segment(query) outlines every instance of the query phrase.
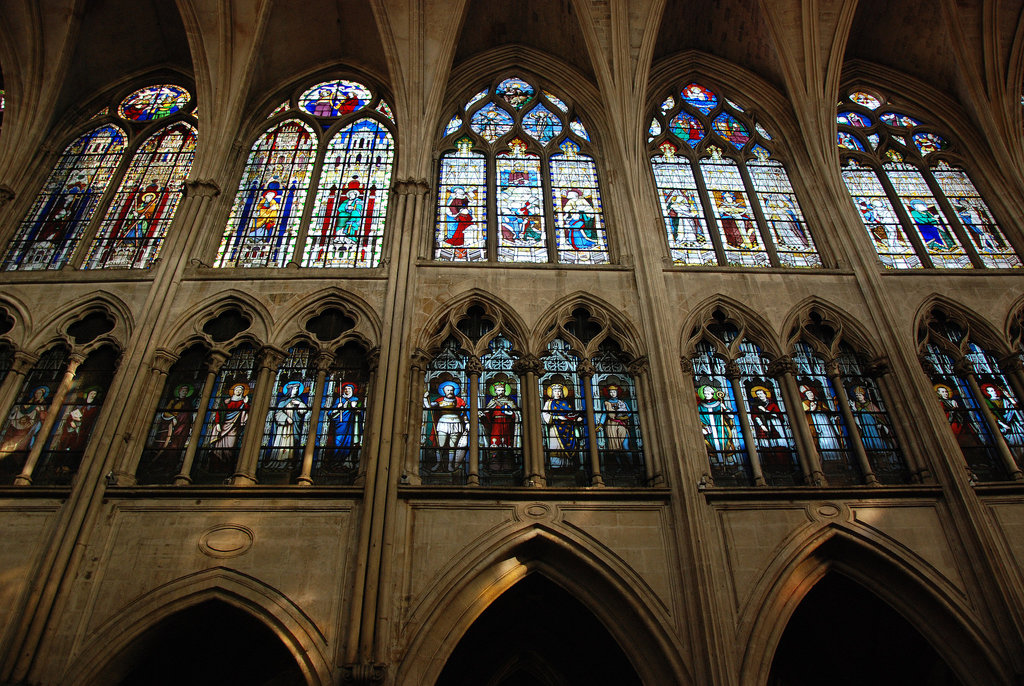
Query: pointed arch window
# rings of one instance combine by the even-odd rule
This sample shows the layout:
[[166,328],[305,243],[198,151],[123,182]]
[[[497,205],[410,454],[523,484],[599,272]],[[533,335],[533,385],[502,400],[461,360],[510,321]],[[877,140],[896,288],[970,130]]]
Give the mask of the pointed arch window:
[[190,476],[193,483],[204,484],[220,484],[232,475],[237,462],[245,429],[252,413],[251,401],[257,376],[257,350],[250,344],[244,343],[235,347],[217,374],[204,416],[199,442]]
[[57,346],[45,351],[26,375],[14,405],[7,417],[0,435],[0,474],[5,484],[11,484],[22,471],[29,455],[37,442],[45,441],[48,437],[39,435],[44,422],[50,411],[51,403],[67,367],[69,351],[63,347]]
[[350,342],[337,351],[333,362],[325,377],[322,402],[317,427],[315,460],[312,465],[312,478],[314,483],[331,485],[352,484],[361,465],[360,460],[366,435],[366,416],[370,377],[366,351],[358,343]]
[[940,406],[960,447],[973,479],[981,481],[990,481],[1021,478],[1021,467],[1024,463],[1024,418],[1021,414],[1019,397],[1014,387],[1009,384],[996,356],[973,341],[968,326],[949,317],[940,310],[931,313],[923,335],[924,347],[922,360],[929,375]]
[[160,399],[151,422],[144,449],[136,473],[136,481],[141,484],[159,484],[170,483],[182,470],[187,449],[193,435],[207,371],[208,350],[201,346],[194,346],[183,353],[169,370]]
[[784,165],[772,156],[775,143],[769,133],[742,107],[695,82],[668,96],[653,113],[648,132],[649,152],[674,265],[730,265],[750,267],[819,267],[823,265]]
[[[21,223],[4,259],[4,270],[60,269],[69,263],[87,268],[148,269],[156,260],[183,193],[184,182],[190,171],[197,139],[194,101],[187,88],[165,83],[136,90],[117,104],[110,105],[89,121],[93,128],[66,146],[25,219]],[[95,229],[90,228],[110,184],[116,180],[119,186]],[[75,257],[82,239],[88,240],[88,255]],[[127,167],[122,160],[126,151],[132,151]]]
[[901,111],[881,96],[856,90],[847,94],[839,104],[837,114],[837,139],[842,165],[842,174],[854,204],[884,266],[891,269],[934,268],[964,269],[975,268],[1018,268],[1023,266],[1020,259],[961,163],[957,146],[924,122]]
[[449,337],[443,344],[439,352],[428,365],[425,379],[426,387],[423,396],[423,414],[420,459],[420,473],[424,483],[466,483],[468,475],[468,461],[471,414],[469,410],[469,393],[467,369],[468,354],[463,350],[455,337]]
[[274,110],[269,127],[252,146],[215,262],[216,267],[283,267],[291,261],[306,267],[376,267],[380,264],[395,152],[391,107],[367,86],[354,81],[339,79],[316,84]]
[[604,215],[591,138],[574,105],[525,79],[515,76],[500,80],[472,97],[456,111],[443,130],[433,257],[442,261],[586,264],[603,264],[609,261]]
[[315,353],[308,344],[299,344],[289,348],[287,356],[277,368],[273,391],[270,397],[270,406],[264,413],[263,435],[257,469],[257,476],[260,483],[290,483],[296,480],[301,470],[303,456],[313,418],[309,415],[316,389]]

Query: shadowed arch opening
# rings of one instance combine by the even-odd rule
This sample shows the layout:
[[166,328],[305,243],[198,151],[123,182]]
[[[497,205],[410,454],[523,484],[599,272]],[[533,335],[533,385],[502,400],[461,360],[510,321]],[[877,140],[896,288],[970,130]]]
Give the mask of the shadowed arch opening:
[[250,614],[219,600],[209,600],[168,616],[138,636],[106,666],[92,683],[99,684],[116,684],[120,686],[168,686],[180,684],[209,685],[235,683],[257,686],[280,686],[305,685],[307,681],[288,649],[267,626]]
[[804,598],[791,618],[777,647],[768,682],[768,686],[809,686],[826,683],[844,686],[871,684],[878,686],[899,686],[916,683],[938,686],[960,686],[961,682],[927,639],[893,608],[857,582],[842,574],[831,572],[820,580]]
[[464,686],[474,685],[499,686],[592,684],[607,683],[621,686],[640,685],[642,681],[619,645],[594,614],[563,588],[540,573],[531,573],[493,601],[463,636],[449,658],[437,682],[437,686]]

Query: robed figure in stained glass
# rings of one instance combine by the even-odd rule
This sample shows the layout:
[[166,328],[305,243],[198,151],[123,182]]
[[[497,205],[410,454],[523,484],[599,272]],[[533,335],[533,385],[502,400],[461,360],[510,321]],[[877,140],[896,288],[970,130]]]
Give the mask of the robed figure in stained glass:
[[255,181],[251,188],[245,202],[239,222],[235,248],[239,256],[239,262],[244,265],[262,266],[275,262],[277,250],[281,247],[283,235],[279,229],[287,225],[292,209],[292,204],[295,188],[282,190],[280,182],[274,179],[263,189]]
[[468,428],[465,415],[466,401],[459,396],[460,388],[459,384],[451,380],[440,383],[437,388],[438,395],[431,399],[428,393],[423,396],[424,407],[432,409],[433,424],[428,435],[428,443],[436,447],[437,463],[430,471],[456,471],[464,461],[468,444]]
[[511,448],[516,447],[515,441],[518,412],[515,397],[511,395],[511,385],[504,381],[498,381],[488,386],[488,400],[484,411],[479,413],[486,433],[488,446],[494,448]]
[[212,473],[228,473],[234,465],[234,459],[240,444],[240,440],[250,412],[249,385],[244,383],[236,383],[229,386],[230,396],[220,400],[214,421],[214,425],[209,436],[208,446],[212,448],[209,469]]
[[329,413],[330,425],[330,436],[329,445],[332,451],[332,458],[341,466],[353,467],[353,448],[358,446],[362,432],[362,413],[360,409],[361,402],[356,393],[356,386],[351,383],[344,383],[341,387],[341,392]]
[[92,190],[89,185],[84,174],[80,173],[71,180],[67,186],[53,193],[47,202],[39,218],[25,238],[31,245],[21,262],[22,269],[44,269],[64,258],[65,244],[78,234],[78,224],[85,209],[91,205]]
[[721,455],[725,455],[727,464],[736,461],[731,454],[735,449],[735,439],[737,435],[737,429],[731,413],[731,409],[726,407],[724,402],[726,395],[722,389],[710,384],[703,384],[697,389],[698,411],[706,448],[713,464],[719,461]]
[[570,188],[564,194],[562,200],[562,210],[563,224],[567,240],[574,250],[588,250],[596,245],[595,219],[596,213],[594,207],[578,188]]
[[104,267],[128,267],[140,259],[139,251],[145,249],[158,225],[167,203],[169,192],[167,187],[160,187],[154,182],[143,188],[137,188],[131,192],[121,211],[111,232],[107,245],[99,261]]
[[461,247],[465,241],[465,231],[475,222],[470,209],[470,201],[466,189],[461,186],[450,187],[446,213],[446,233],[443,241],[452,247]]
[[571,400],[567,396],[569,388],[559,383],[552,383],[546,390],[547,397],[542,404],[542,418],[546,426],[546,438],[550,454],[550,467],[555,468],[576,468],[576,453],[580,447],[580,435],[584,420],[582,414],[576,410]]

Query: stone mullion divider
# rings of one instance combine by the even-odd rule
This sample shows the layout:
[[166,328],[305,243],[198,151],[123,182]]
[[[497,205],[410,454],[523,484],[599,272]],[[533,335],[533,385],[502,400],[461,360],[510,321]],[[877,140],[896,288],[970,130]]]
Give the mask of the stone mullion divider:
[[207,373],[200,399],[197,416],[198,431],[194,428],[184,456],[180,473],[174,478],[174,485],[182,486],[192,484],[191,471],[202,435],[202,428],[206,417],[217,376],[221,368],[229,358],[227,354],[220,351],[211,351],[207,367]]
[[51,432],[57,419],[59,412],[75,378],[77,368],[84,362],[86,355],[74,351],[69,357],[65,372],[48,408],[48,413],[41,426],[21,472],[14,480],[14,485],[25,486],[31,485],[33,471],[49,438]]
[[254,391],[250,404],[249,416],[244,429],[244,433],[235,472],[232,476],[230,483],[234,486],[245,486],[257,484],[256,470],[263,437],[263,428],[273,392],[274,373],[286,356],[284,352],[268,346],[262,349],[258,365],[259,369]]
[[11,368],[0,386],[0,425],[8,417],[23,385],[27,374],[40,357],[19,351],[14,353]]

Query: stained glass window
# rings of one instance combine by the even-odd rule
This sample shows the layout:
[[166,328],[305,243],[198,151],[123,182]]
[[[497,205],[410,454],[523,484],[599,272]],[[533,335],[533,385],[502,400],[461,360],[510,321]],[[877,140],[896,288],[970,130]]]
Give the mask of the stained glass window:
[[375,119],[362,119],[338,132],[328,145],[310,225],[303,266],[353,267],[372,267],[379,265],[381,253],[394,157],[394,142],[390,131]]
[[[434,259],[450,261],[490,261],[528,263],[603,264],[609,261],[596,164],[589,154],[591,137],[574,108],[561,98],[519,77],[506,78],[474,96],[451,118],[441,134],[450,148],[440,158]],[[487,216],[488,203],[493,203],[494,217]]]
[[523,423],[521,397],[518,375],[512,371],[515,361],[510,340],[502,336],[497,336],[489,342],[488,351],[480,357],[483,370],[479,377],[478,399],[480,480],[482,485],[517,486],[522,483],[524,474],[523,455]]
[[191,99],[189,92],[180,86],[172,85],[158,85],[139,89],[123,100],[117,109],[118,114],[124,119],[134,122],[149,122],[172,115],[187,106]]
[[544,462],[548,485],[555,486],[588,486],[591,480],[588,452],[589,436],[586,418],[586,394],[578,373],[580,358],[571,351],[569,344],[560,339],[556,339],[547,345],[547,352],[542,358],[542,372],[538,380],[541,405],[542,434]]
[[320,414],[317,426],[316,448],[312,470],[312,478],[316,484],[353,484],[358,472],[365,433],[369,377],[365,351],[353,344],[343,348],[336,357],[336,361],[326,376]]
[[199,445],[192,468],[191,477],[193,484],[221,484],[234,473],[244,433],[252,411],[251,403],[256,377],[256,351],[251,345],[243,344],[233,350],[230,357],[218,372],[204,416]]
[[[352,81],[340,79],[316,84],[299,95],[294,107],[289,100],[276,109],[272,116],[289,115],[284,121],[277,121],[254,143],[241,179],[232,211],[215,261],[215,267],[283,267],[294,261],[303,267],[370,268],[380,266],[395,154],[392,110],[368,86]],[[302,224],[308,203],[313,202],[308,224]]]
[[438,355],[429,364],[425,379],[426,387],[423,396],[423,414],[420,457],[420,475],[424,484],[465,484],[468,473],[469,421],[469,402],[468,375],[466,371],[467,356],[453,337],[446,341]]
[[118,354],[112,347],[104,346],[90,353],[77,369],[72,383],[59,410],[48,440],[33,471],[32,480],[34,484],[68,485],[76,473],[97,420],[117,366]]
[[287,356],[277,368],[269,409],[264,412],[263,433],[257,468],[257,477],[260,483],[294,483],[301,470],[304,448],[307,442],[311,424],[310,409],[315,391],[316,372],[313,351],[308,345],[298,345],[289,349]]
[[650,158],[657,186],[672,260],[677,265],[707,265],[724,264],[748,267],[819,267],[823,265],[784,166],[771,157],[769,133],[738,105],[698,83],[689,83],[678,92],[679,99],[670,95],[654,114],[649,131]]
[[644,459],[637,394],[633,379],[617,347],[610,341],[604,341],[591,360],[594,370],[591,380],[592,399],[595,415],[595,426],[602,478],[605,484],[611,486],[640,486],[645,480]]
[[186,451],[193,434],[206,375],[207,351],[201,347],[194,347],[185,352],[168,372],[163,390],[152,420],[144,449],[136,473],[136,478],[139,484],[155,484],[170,483],[181,471]]
[[953,144],[942,135],[923,129],[925,122],[892,108],[892,104],[877,96],[855,90],[840,102],[837,116],[838,140],[844,180],[882,263],[886,268],[901,269],[925,267],[960,269],[979,268],[1019,268],[1023,264],[965,171],[937,154],[956,153]]
[[711,477],[716,485],[726,486],[731,485],[744,486],[752,484],[752,474],[734,392],[726,373],[726,360],[715,353],[714,347],[706,341],[700,341],[692,358],[700,424],[711,472]]
[[27,216],[21,223],[4,259],[4,270],[60,269],[67,263],[91,218],[119,162],[127,140],[125,132],[114,125],[105,125],[88,132],[67,146],[46,181]]
[[739,355],[736,360],[740,373],[740,385],[744,393],[744,406],[750,418],[752,432],[766,482],[771,485],[791,485],[799,481],[799,469],[792,432],[782,394],[777,382],[768,373],[770,360],[758,346],[745,340],[739,346]]
[[0,432],[0,478],[4,484],[11,484],[21,472],[36,441],[47,439],[38,435],[49,411],[50,404],[67,367],[68,351],[60,346],[44,352],[26,376],[13,406]]
[[824,360],[817,356],[806,343],[798,342],[794,350],[793,359],[796,364],[796,379],[801,402],[801,410],[820,458],[823,472],[830,485],[845,485],[861,483],[863,478],[859,471],[850,443],[850,433],[841,416],[835,391],[827,375]]
[[165,236],[183,193],[184,182],[190,171],[196,144],[196,129],[188,123],[178,122],[155,133],[143,142],[133,156],[129,167],[98,231],[84,265],[87,268],[147,268],[157,258]]

